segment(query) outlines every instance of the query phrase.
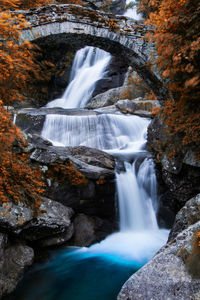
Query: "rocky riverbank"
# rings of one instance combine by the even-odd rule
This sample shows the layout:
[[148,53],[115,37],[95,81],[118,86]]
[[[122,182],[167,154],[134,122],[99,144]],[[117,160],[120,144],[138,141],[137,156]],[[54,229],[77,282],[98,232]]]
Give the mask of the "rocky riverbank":
[[171,230],[168,243],[153,257],[153,259],[137,272],[124,284],[117,299],[120,300],[145,300],[152,299],[159,300],[163,299],[178,300],[187,300],[192,299],[196,300],[200,299],[200,249],[199,245],[200,219],[200,215],[199,211],[200,205],[200,193],[197,196],[188,201],[184,207],[179,212],[176,217],[172,230]]

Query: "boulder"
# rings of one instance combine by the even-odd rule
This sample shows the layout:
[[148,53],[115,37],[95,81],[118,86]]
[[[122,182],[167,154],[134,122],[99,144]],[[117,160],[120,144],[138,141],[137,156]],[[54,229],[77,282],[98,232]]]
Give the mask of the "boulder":
[[115,105],[121,112],[126,114],[127,113],[138,115],[144,117],[151,117],[153,116],[152,113],[153,108],[160,107],[160,105],[158,101],[152,100],[146,100],[140,97],[133,100],[126,99],[124,100],[120,100],[115,103]]
[[124,89],[123,87],[117,87],[119,88],[114,88],[107,91],[94,97],[90,100],[86,106],[87,109],[95,109],[104,107],[112,105],[120,99],[120,95]]
[[[178,234],[174,240],[165,246],[155,255],[153,259],[138,271],[125,283],[120,292],[117,299],[120,300],[147,300],[151,299],[156,300],[166,299],[175,300],[200,300],[200,294],[200,254],[195,251],[199,251],[198,244],[194,245],[194,236],[200,229],[200,221],[197,222]],[[195,275],[190,266],[195,269]]]
[[170,232],[168,241],[173,241],[179,233],[187,228],[192,225],[196,223],[200,220],[200,194],[199,194],[187,202],[186,202],[185,206],[180,210],[176,216],[174,224]]
[[102,240],[107,236],[117,229],[114,221],[113,220],[111,221],[93,216],[88,216],[83,214],[79,214],[75,217],[74,222],[74,234],[73,238],[71,242],[73,245],[78,246],[87,247]]
[[29,136],[29,145],[28,147],[33,165],[38,167],[42,167],[44,179],[47,184],[46,195],[50,198],[74,209],[76,213],[84,213],[90,215],[94,215],[105,218],[113,217],[115,213],[114,205],[115,201],[115,181],[114,183],[115,174],[114,170],[115,166],[114,158],[110,155],[102,151],[84,146],[70,147],[59,147],[53,146],[37,135]]
[[63,233],[68,234],[70,239],[72,234],[67,233],[72,231],[71,224],[71,218],[73,214],[73,209],[66,207],[59,203],[46,198],[43,198],[38,212],[36,217],[33,207],[25,203],[21,202],[17,204],[12,202],[8,202],[4,205],[1,206],[0,227],[10,233],[14,234],[27,241],[36,241]]
[[[139,100],[141,103],[141,101],[149,91],[145,83],[141,81],[136,72],[130,67],[129,67],[124,79],[123,86],[121,83],[121,86],[114,88],[109,89],[109,90],[94,97],[90,99],[87,105],[86,106],[87,109],[95,109],[104,107],[109,106],[115,104],[120,100],[135,100],[137,105]],[[136,110],[144,110],[148,111],[148,107],[149,105],[151,109],[153,104],[154,107],[155,105],[159,105],[158,101],[148,100],[148,102],[147,103],[145,99],[145,103],[144,104],[140,104],[138,109]]]
[[1,273],[0,280],[0,298],[9,294],[14,291],[19,281],[23,275],[26,269],[32,265],[34,257],[34,252],[32,248],[23,244],[19,243],[11,243],[13,244],[8,243],[8,239],[7,235],[0,233],[0,275]]

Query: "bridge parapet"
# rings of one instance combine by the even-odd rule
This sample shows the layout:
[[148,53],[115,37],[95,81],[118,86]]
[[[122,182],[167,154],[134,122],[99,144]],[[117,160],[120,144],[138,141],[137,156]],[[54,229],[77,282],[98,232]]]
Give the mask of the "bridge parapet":
[[94,11],[88,8],[84,8],[77,5],[58,5],[52,4],[50,5],[25,11],[20,11],[20,13],[24,14],[27,20],[30,24],[30,28],[23,31],[21,38],[22,40],[37,41],[41,43],[72,44],[76,44],[80,48],[87,45],[90,46],[98,47],[114,55],[119,56],[124,59],[125,63],[133,67],[144,80],[160,101],[162,102],[166,94],[166,92],[159,78],[151,71],[146,66],[149,50],[144,37],[147,30],[142,22],[138,21],[122,16],[116,16],[98,11]]

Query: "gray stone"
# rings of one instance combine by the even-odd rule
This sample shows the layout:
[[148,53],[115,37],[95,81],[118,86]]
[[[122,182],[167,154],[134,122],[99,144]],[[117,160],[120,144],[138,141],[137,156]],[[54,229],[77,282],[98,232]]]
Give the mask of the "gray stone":
[[[40,208],[36,217],[33,207],[22,202],[19,202],[17,205],[11,202],[7,202],[6,207],[4,205],[1,207],[0,226],[2,228],[9,232],[14,233],[26,240],[33,241],[48,237],[54,235],[62,233],[67,231],[71,224],[71,218],[73,214],[73,210],[64,206],[61,204],[46,198],[42,198]],[[6,214],[3,212],[6,211]]]
[[145,100],[142,98],[137,98],[133,100],[126,99],[117,101],[116,106],[121,112],[126,114],[127,113],[138,115],[144,117],[152,117],[152,109],[156,107],[160,107],[159,103],[158,101],[150,100]]
[[191,246],[194,234],[200,229],[200,221],[195,224],[190,226],[178,235],[173,243],[169,243],[158,252],[151,261],[138,271],[125,283],[120,292],[117,299],[120,300],[150,300],[148,299],[159,300],[167,299],[174,300],[200,300],[200,280],[192,277],[187,271],[187,267],[184,261],[184,253],[187,253],[187,257],[191,251]]
[[84,214],[78,214],[74,220],[74,230],[75,230],[73,239],[72,240],[73,245],[78,246],[87,247],[102,240],[109,234],[110,234],[117,229],[114,221],[113,220],[111,221],[92,216],[88,216]]
[[1,233],[0,234],[0,257],[3,255],[5,248],[6,247],[8,242],[8,238],[7,234]]
[[42,247],[48,247],[56,245],[56,246],[61,245],[65,243],[70,240],[73,235],[74,231],[74,227],[72,223],[64,232],[55,235],[49,236],[51,237],[44,238],[41,240],[37,241],[37,246]]
[[112,156],[102,151],[84,146],[70,147],[59,147],[53,146],[37,135],[28,135],[29,144],[28,148],[31,149],[31,157],[34,167],[42,168],[44,179],[47,183],[46,194],[49,198],[59,202],[68,207],[72,207],[76,213],[84,213],[90,215],[94,215],[105,218],[113,217],[115,214],[114,204],[115,200],[115,171],[115,161]]
[[114,178],[114,171],[115,163],[114,158],[110,155],[100,150],[87,147],[83,146],[69,147],[61,147],[53,146],[44,139],[35,135],[29,135],[29,148],[31,144],[32,152],[30,156],[31,159],[42,164],[58,163],[59,164],[68,164],[70,160],[76,169],[83,174],[88,178],[97,180],[100,178]]
[[197,156],[194,150],[192,149],[188,149],[185,154],[183,159],[183,163],[196,167],[200,167],[200,160],[197,159]]
[[111,89],[104,93],[98,95],[91,99],[88,103],[86,107],[88,109],[95,109],[104,107],[112,105],[120,99],[120,94],[124,89],[123,87],[119,87],[117,88]]
[[184,230],[191,225],[193,225],[194,224],[200,220],[200,194],[197,195],[197,196],[186,202],[185,206],[180,210],[176,216],[174,224],[170,232],[169,238],[168,241],[173,241],[180,232]]
[[114,113],[119,112],[119,111],[115,105],[111,105],[109,106],[103,107],[95,109],[96,112],[105,113],[105,114],[108,113]]
[[[167,211],[171,210],[176,213],[186,202],[200,192],[200,168],[195,165],[194,161],[192,162],[190,156],[190,162],[185,160],[183,154],[185,150],[184,147],[172,157],[170,155],[173,147],[172,142],[177,145],[181,146],[181,141],[180,136],[173,136],[173,141],[170,135],[168,141],[166,126],[163,122],[159,117],[155,117],[152,121],[148,128],[148,149],[154,153],[156,163],[157,175],[160,185],[162,197],[161,198],[162,205],[166,207]],[[190,151],[187,148],[186,151]],[[171,141],[169,144],[169,140]]]
[[163,155],[162,159],[161,157],[161,162],[163,170],[164,170],[170,173],[175,174],[179,174],[182,168],[182,161],[178,160],[174,158],[170,158],[165,155]]
[[23,275],[26,269],[32,265],[34,257],[34,253],[33,249],[25,245],[19,244],[14,244],[4,249],[3,255],[0,256],[0,275],[1,273],[0,280],[0,298],[7,295],[14,291],[19,281]]

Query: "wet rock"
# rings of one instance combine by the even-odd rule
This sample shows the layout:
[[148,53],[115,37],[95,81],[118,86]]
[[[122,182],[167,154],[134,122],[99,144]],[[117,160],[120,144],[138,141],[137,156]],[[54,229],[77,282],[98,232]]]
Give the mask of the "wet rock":
[[[4,245],[3,250],[1,247],[0,266],[0,299],[3,295],[4,296],[13,292],[24,273],[26,269],[32,265],[34,257],[34,253],[33,249],[28,246],[18,243],[14,243],[16,244],[8,245]],[[0,234],[1,237],[3,235],[1,234]]]
[[46,193],[47,197],[74,209],[76,213],[84,213],[90,215],[94,215],[105,218],[113,217],[115,213],[114,205],[115,201],[115,171],[114,173],[115,163],[114,158],[110,155],[102,151],[83,146],[71,147],[58,147],[49,145],[44,140],[36,135],[29,135],[29,149],[31,149],[30,156],[34,165],[35,166],[42,167],[44,178],[47,184]]
[[145,100],[142,98],[137,98],[133,100],[126,99],[124,100],[119,100],[115,105],[121,112],[126,114],[127,113],[138,115],[144,117],[152,117],[152,109],[156,107],[160,107],[160,105],[158,101],[150,100]]
[[107,73],[106,74],[103,78],[98,81],[97,81],[93,94],[92,93],[92,98],[99,94],[101,94],[111,89],[120,87],[123,85],[128,66],[124,61],[122,58],[116,56],[112,56],[111,60],[105,71]]
[[88,109],[95,109],[104,107],[112,105],[120,99],[120,96],[121,92],[125,89],[122,87],[117,87],[119,88],[115,88],[111,89],[104,93],[98,95],[91,99],[88,103],[86,107]]
[[72,241],[73,245],[78,246],[82,246],[84,247],[89,246],[104,239],[107,235],[111,234],[112,232],[116,230],[116,226],[114,222],[115,221],[111,221],[92,216],[88,216],[83,214],[78,214],[74,220],[74,230],[75,230],[73,239]]
[[188,149],[188,151],[187,149],[183,159],[183,163],[187,164],[185,165],[190,165],[195,167],[199,167],[200,169],[200,160],[197,160],[197,153],[194,152],[196,152],[195,150],[197,149]]
[[40,239],[42,240],[37,241],[37,246],[42,247],[48,247],[56,245],[57,246],[61,245],[69,241],[73,235],[74,233],[74,227],[72,223],[64,232],[56,234],[57,235],[50,235],[52,236],[45,238]]
[[[73,210],[64,206],[61,204],[46,198],[42,198],[41,201],[41,205],[36,217],[33,207],[24,203],[20,202],[17,204],[10,202],[7,203],[1,207],[0,227],[10,233],[14,234],[27,241],[34,241],[54,235],[59,234],[65,232],[66,234],[68,229],[71,225],[71,218],[73,214]],[[71,231],[71,227],[69,230]]]
[[16,114],[16,124],[24,133],[29,134],[27,133],[34,134],[40,134],[42,130],[44,123],[46,115],[54,114],[63,115],[68,115],[72,116],[76,115],[79,116],[90,115],[94,115],[98,114],[94,112],[81,109],[73,109],[53,108],[47,108],[43,107],[45,108],[38,108],[40,109],[32,108],[25,108],[17,110],[14,111],[13,114]]
[[114,171],[115,163],[114,158],[110,155],[100,150],[87,147],[83,146],[69,147],[61,147],[53,146],[44,139],[35,135],[29,135],[29,143],[31,147],[32,152],[30,156],[32,160],[44,164],[59,163],[61,164],[68,163],[70,160],[76,168],[89,179],[93,179],[97,180],[101,178],[114,178]]
[[195,224],[196,223],[200,220],[200,194],[197,195],[197,196],[186,202],[185,206],[180,210],[176,216],[174,224],[170,232],[169,238],[168,241],[173,241],[179,233],[187,228],[191,225]]
[[[158,300],[164,299],[177,300],[187,300],[192,299],[196,300],[200,299],[200,279],[193,277],[193,275],[188,272],[188,261],[186,257],[191,257],[192,253],[191,246],[194,235],[200,228],[200,221],[199,221],[178,234],[173,242],[169,243],[165,246],[155,255],[153,259],[138,271],[125,283],[120,292],[117,299],[120,300],[147,300],[151,299]],[[196,263],[199,263],[198,257]]]
[[[186,156],[179,152],[173,157],[170,157],[171,146],[167,140],[166,127],[164,123],[157,117],[152,120],[152,121],[148,129],[148,147],[150,151],[154,153],[155,157],[156,164],[157,176],[160,186],[162,196],[161,197],[162,207],[173,212],[177,213],[182,206],[192,197],[193,197],[200,192],[200,169],[198,166],[198,161],[193,161],[194,157],[195,156],[191,155],[189,160],[189,154],[190,150],[186,150]],[[180,143],[178,144],[181,145],[181,141],[179,137],[174,137],[176,143]],[[162,144],[166,144],[165,148],[163,148]],[[186,159],[188,156],[188,160]]]

